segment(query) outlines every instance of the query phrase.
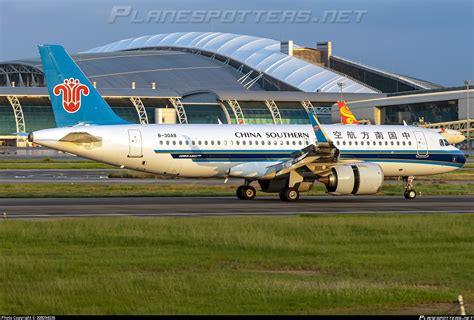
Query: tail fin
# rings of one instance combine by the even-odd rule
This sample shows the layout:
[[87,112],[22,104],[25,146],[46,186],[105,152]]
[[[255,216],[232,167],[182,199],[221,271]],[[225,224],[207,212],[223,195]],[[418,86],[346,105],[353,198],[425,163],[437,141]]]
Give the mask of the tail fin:
[[57,126],[62,127],[75,125],[80,123],[101,125],[110,124],[123,124],[128,123],[117,115],[110,107],[67,53],[62,46],[56,45],[40,45],[39,50],[46,79],[53,110]]
[[359,124],[359,122],[356,118],[352,113],[347,105],[345,101],[338,101],[337,103],[341,117],[341,123],[344,124]]

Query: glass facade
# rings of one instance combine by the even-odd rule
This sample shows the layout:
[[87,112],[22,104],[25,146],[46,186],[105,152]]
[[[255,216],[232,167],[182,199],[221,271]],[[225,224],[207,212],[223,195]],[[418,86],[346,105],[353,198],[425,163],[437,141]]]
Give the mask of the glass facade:
[[16,132],[16,126],[14,114],[13,110],[8,100],[4,97],[0,97],[0,135],[8,135],[12,133]]
[[52,128],[56,127],[56,125],[49,99],[45,98],[37,98],[31,99],[23,98],[19,98],[20,103],[22,107],[23,112],[25,121],[25,126],[26,132],[31,132],[47,128]]
[[272,115],[267,107],[264,102],[260,102],[238,101],[244,115],[246,125],[247,124],[272,124],[274,123]]
[[309,120],[305,110],[302,106],[300,102],[277,102],[276,103],[279,109],[282,122],[282,124],[308,124]]
[[441,101],[421,103],[397,105],[383,107],[383,119],[382,123],[387,124],[401,124],[404,120],[409,124],[416,122],[421,122],[421,118],[425,122],[434,123],[441,122],[454,121],[458,120],[458,100],[450,100],[446,101]]
[[186,114],[189,123],[194,124],[218,124],[219,120],[223,123],[227,123],[227,120],[225,114],[220,105],[215,105],[209,104],[211,105],[194,104],[183,104]]

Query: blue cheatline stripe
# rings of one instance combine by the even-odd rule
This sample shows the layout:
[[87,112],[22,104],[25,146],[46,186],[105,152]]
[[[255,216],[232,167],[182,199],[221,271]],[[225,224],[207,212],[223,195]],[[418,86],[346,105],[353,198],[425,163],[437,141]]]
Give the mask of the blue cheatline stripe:
[[233,150],[235,149],[229,150],[205,150],[197,149],[185,150],[175,149],[173,150],[169,149],[171,150],[154,150],[155,153],[281,153],[288,154],[301,149],[289,150],[260,150],[262,149],[256,150],[252,149],[246,150]]
[[[341,159],[349,159],[374,162],[390,162],[411,163],[454,166],[459,167],[465,163],[465,155],[459,150],[436,150],[430,151],[426,157],[420,157],[415,150],[395,150],[391,151],[355,150],[341,150]],[[175,159],[190,159],[197,162],[228,162],[261,161],[275,161],[288,159],[291,153],[298,150],[155,150],[155,153],[164,153],[169,154]]]
[[368,161],[366,159],[362,160],[368,162],[384,162],[405,163],[411,163],[429,165],[439,165],[443,166],[462,167],[464,163],[450,162],[435,161],[419,160],[407,160],[399,159],[401,160],[393,159],[373,159],[369,161]]
[[[281,149],[275,150],[249,149],[245,150],[238,150],[234,149],[226,150],[194,149],[189,150],[175,149],[169,149],[163,150],[155,149],[154,152],[157,153],[288,153],[288,154],[296,151],[300,151],[302,149],[284,150]],[[416,154],[417,150],[363,150],[339,149],[341,153],[381,153],[385,154],[400,153],[412,153]],[[456,154],[463,155],[463,152],[459,150],[428,150],[429,154],[440,153]]]
[[428,161],[456,162],[460,162],[465,163],[465,158],[457,154],[454,155],[450,154],[429,154],[425,157],[421,157],[416,154],[412,153],[410,154],[406,153],[400,154],[402,153],[394,154],[381,154],[365,153],[367,154],[359,153],[345,153],[341,154],[341,158],[346,159],[358,159],[365,160],[369,159],[373,160],[380,159],[387,159],[408,160],[412,159]]

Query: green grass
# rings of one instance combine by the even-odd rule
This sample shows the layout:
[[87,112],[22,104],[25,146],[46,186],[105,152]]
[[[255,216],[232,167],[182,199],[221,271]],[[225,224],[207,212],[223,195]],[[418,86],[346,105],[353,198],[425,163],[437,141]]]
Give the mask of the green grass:
[[2,271],[0,275],[0,314],[288,314],[363,313],[444,313],[460,293],[464,296],[468,313],[472,313],[474,294],[474,215],[391,215],[377,214],[286,217],[233,217],[193,218],[104,218],[36,221],[0,220]]
[[[113,183],[109,184],[103,183],[80,183],[76,184],[72,183],[22,184],[0,184],[0,198],[63,197],[124,197],[183,196],[231,196],[235,195],[236,185],[206,185],[206,183],[198,184],[188,184],[184,179],[183,184],[125,184]],[[418,184],[415,189],[425,195],[470,195],[474,194],[474,184]],[[401,182],[398,184],[384,186],[381,195],[399,195],[403,194],[403,187]],[[326,191],[324,185],[317,183],[310,192],[303,193],[302,196],[309,195],[326,195]],[[257,195],[270,195],[260,191]]]
[[4,160],[0,160],[0,169],[6,170],[25,169],[112,169],[117,167],[93,161],[85,160],[53,160],[49,158],[45,158],[40,160],[32,159]]

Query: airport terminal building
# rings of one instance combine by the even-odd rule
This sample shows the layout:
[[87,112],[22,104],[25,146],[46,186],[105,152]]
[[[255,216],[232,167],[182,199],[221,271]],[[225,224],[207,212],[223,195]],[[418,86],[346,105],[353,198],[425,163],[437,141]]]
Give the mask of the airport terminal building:
[[[287,124],[300,124],[309,123],[306,112],[311,112],[317,115],[323,123],[339,122],[339,115],[334,105],[343,96],[357,117],[371,123],[383,124],[416,123],[422,121],[434,123],[466,123],[467,114],[469,99],[474,99],[474,89],[465,87],[447,88],[425,81],[373,68],[332,54],[332,42],[320,42],[313,48],[301,47],[290,41],[281,41],[245,35],[211,32],[160,34],[122,40],[76,54],[70,54],[110,105],[121,117],[136,123],[182,123]],[[39,58],[0,62],[0,144],[17,144],[26,133],[45,128],[55,127],[55,123]]]

